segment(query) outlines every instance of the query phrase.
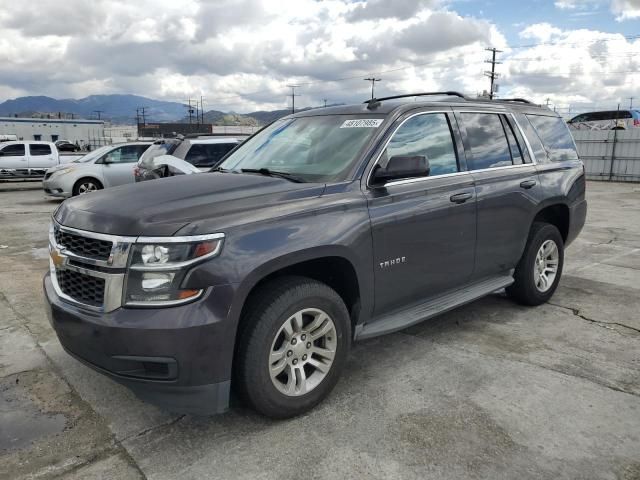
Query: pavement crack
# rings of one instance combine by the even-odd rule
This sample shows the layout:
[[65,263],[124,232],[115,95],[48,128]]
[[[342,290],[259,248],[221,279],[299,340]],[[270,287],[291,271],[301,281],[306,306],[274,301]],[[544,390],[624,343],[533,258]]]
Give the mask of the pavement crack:
[[182,414],[177,417],[167,422],[153,426],[139,432],[135,433],[123,438],[123,439],[119,440],[119,444],[125,442],[133,438],[139,438],[144,436],[155,430],[164,428],[169,427],[177,423],[187,416],[186,414]]
[[[574,372],[568,372],[542,364],[502,355],[496,355],[484,352],[469,349],[455,345],[431,340],[434,343],[442,347],[448,348],[469,354],[478,355],[494,359],[498,359],[508,361],[539,368],[553,372],[567,377],[576,378],[607,389],[620,393],[631,395],[635,397],[640,397],[640,394],[606,383],[585,375],[578,374]],[[420,336],[402,332],[398,333],[426,342],[427,340]]]
[[617,326],[634,331],[640,334],[640,329],[617,322],[611,322],[599,320],[592,319],[588,317],[581,313],[579,309],[574,308],[561,305],[554,303],[548,302],[548,304],[553,306],[567,310],[572,312],[574,316],[576,316],[588,322],[595,324],[604,328],[611,328],[605,325],[610,325]]

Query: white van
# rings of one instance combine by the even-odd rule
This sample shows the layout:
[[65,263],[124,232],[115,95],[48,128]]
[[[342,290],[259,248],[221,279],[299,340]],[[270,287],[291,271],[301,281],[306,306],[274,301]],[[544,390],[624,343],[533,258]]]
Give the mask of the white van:
[[54,144],[50,142],[36,141],[10,141],[0,143],[0,178],[34,178],[43,177],[48,168],[58,165],[60,162],[58,151]]

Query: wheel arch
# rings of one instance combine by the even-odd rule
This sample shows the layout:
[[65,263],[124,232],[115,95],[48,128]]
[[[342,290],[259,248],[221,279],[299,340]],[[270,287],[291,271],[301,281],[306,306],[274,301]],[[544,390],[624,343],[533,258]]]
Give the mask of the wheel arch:
[[100,187],[100,188],[104,189],[104,182],[100,179],[93,175],[83,175],[75,180],[72,187],[72,194],[75,195],[76,193],[76,188],[81,181],[86,180],[91,180],[95,182],[97,182]]
[[556,202],[545,205],[537,211],[531,223],[530,230],[535,222],[544,222],[555,226],[559,230],[564,243],[567,241],[569,235],[570,221],[570,208],[566,203],[560,202]]

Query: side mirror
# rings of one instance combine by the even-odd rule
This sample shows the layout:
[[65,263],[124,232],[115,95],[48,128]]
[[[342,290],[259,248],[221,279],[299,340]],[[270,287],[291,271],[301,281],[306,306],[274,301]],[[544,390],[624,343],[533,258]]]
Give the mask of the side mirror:
[[394,156],[389,159],[386,167],[378,167],[374,172],[372,179],[375,185],[383,185],[387,182],[392,180],[408,178],[423,177],[429,176],[430,168],[428,160],[426,156]]

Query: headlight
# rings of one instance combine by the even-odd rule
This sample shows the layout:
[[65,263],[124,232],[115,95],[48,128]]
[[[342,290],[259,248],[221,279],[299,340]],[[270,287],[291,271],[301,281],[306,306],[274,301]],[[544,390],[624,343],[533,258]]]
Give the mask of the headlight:
[[66,167],[56,170],[53,173],[52,171],[52,175],[58,175],[68,173],[74,170],[74,167],[69,166],[71,167]]
[[183,281],[190,266],[219,254],[224,238],[224,234],[213,234],[185,237],[140,237],[133,246],[130,258],[130,265],[127,275],[124,304],[132,306],[149,306],[174,305],[192,300],[202,295],[202,290],[181,288]]

